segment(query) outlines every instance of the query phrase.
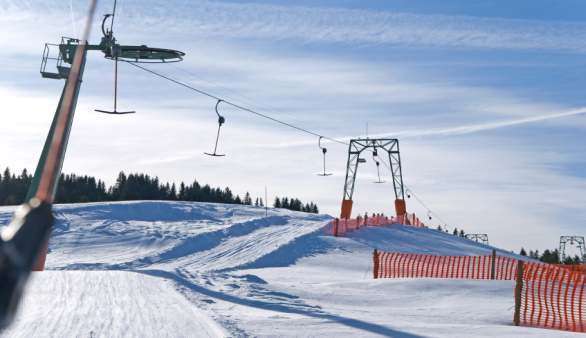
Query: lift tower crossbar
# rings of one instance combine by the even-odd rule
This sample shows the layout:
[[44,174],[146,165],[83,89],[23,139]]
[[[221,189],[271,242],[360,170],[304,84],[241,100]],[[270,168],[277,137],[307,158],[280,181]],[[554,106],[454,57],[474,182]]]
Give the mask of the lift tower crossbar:
[[567,258],[566,247],[568,244],[577,246],[580,251],[580,258],[582,263],[586,262],[586,245],[584,236],[560,236],[560,249],[559,249],[561,257],[562,262]]
[[474,234],[465,234],[465,238],[474,241],[488,245],[489,245],[489,241],[488,236],[487,234],[483,234],[478,233]]
[[404,189],[400,156],[399,143],[398,139],[392,139],[386,138],[374,139],[366,138],[364,139],[352,139],[349,144],[347,165],[341,213],[341,218],[350,218],[351,214],[357,173],[359,164],[367,161],[360,155],[367,150],[372,150],[373,154],[378,154],[380,149],[386,153],[389,163],[391,169],[393,186],[395,195],[395,204],[396,214],[399,216],[406,214],[406,210],[404,198]]

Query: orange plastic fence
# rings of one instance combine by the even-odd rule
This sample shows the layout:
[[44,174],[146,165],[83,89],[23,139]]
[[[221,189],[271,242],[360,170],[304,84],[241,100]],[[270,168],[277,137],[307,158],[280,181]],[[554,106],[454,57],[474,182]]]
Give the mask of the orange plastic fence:
[[419,220],[415,214],[405,214],[407,215],[392,217],[381,215],[368,216],[364,217],[359,216],[353,219],[339,219],[337,218],[331,221],[326,228],[326,233],[336,236],[344,236],[346,233],[354,231],[366,226],[383,226],[393,224],[397,224],[410,225],[416,227],[425,227],[425,224]]
[[373,254],[373,261],[374,265],[373,272],[374,278],[444,278],[467,279],[487,279],[510,280],[514,279],[517,266],[515,259],[507,257],[487,255],[489,256],[439,256],[435,255],[382,252],[375,250]]
[[576,272],[586,273],[586,264],[566,265],[568,264],[560,264],[556,266],[558,266],[567,269],[571,271]]
[[520,325],[572,331],[577,332],[586,332],[586,274],[579,271],[572,271],[566,268],[547,264],[525,263],[523,271],[520,304],[519,321]]
[[346,233],[354,231],[366,226],[380,226],[389,225],[395,223],[393,220],[393,217],[389,217],[378,215],[379,216],[365,217],[358,217],[354,219],[335,219],[330,222],[326,228],[326,233],[336,236],[344,236]]
[[402,222],[399,222],[400,224],[409,225],[416,227],[425,227],[425,224],[422,222],[420,220],[414,213],[412,214],[407,213],[405,216],[405,219],[402,220]]

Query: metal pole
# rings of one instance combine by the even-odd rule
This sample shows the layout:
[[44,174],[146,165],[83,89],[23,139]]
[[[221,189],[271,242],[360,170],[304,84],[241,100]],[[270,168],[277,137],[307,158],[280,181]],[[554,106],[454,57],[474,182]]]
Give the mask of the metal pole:
[[265,217],[268,217],[268,203],[267,194],[268,196],[267,191],[267,187],[265,184]]
[[520,315],[521,305],[522,299],[521,299],[523,287],[524,262],[521,260],[519,260],[518,263],[516,280],[515,295],[515,304],[514,321],[514,325],[519,327],[520,323]]
[[379,254],[376,248],[373,253],[373,275],[374,279],[377,279],[379,275]]
[[492,251],[491,268],[491,280],[494,280],[496,275],[496,251],[494,248]]
[[118,64],[118,56],[116,56],[115,59],[115,63],[114,82],[114,112],[118,111],[117,110],[117,90]]
[[42,152],[38,164],[34,177],[28,192],[26,201],[18,210],[9,226],[3,229],[0,235],[0,329],[10,324],[14,316],[31,269],[38,261],[37,269],[43,269],[47,242],[51,228],[53,224],[52,205],[60,176],[72,124],[86,59],[87,43],[96,6],[97,0],[91,0],[84,32],[81,40],[75,49],[75,54],[64,89]]

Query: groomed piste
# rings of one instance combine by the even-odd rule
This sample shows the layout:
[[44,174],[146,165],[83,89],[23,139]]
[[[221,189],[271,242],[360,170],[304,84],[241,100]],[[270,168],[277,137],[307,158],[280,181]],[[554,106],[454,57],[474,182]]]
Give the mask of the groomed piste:
[[[330,220],[329,216],[270,209],[267,218],[263,208],[217,204],[176,202],[138,201],[134,202],[61,205],[56,207],[57,222],[51,238],[46,272],[34,273],[17,320],[5,334],[10,337],[59,336],[157,337],[246,336],[294,336],[491,337],[579,337],[574,333],[512,326],[514,282],[440,279],[372,279],[372,250],[447,255],[485,255],[493,251],[491,247],[429,229],[395,225],[388,227],[366,227],[342,237],[327,235],[323,229]],[[0,220],[9,220],[13,207],[0,208]],[[512,255],[499,250],[499,255]]]

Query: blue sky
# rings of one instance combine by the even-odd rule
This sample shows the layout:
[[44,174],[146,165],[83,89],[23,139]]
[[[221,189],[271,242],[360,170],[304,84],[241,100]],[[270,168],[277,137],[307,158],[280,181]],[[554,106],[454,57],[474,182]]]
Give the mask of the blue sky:
[[[216,94],[333,137],[363,136],[368,122],[370,134],[398,137],[401,142],[405,181],[442,220],[471,232],[488,233],[492,243],[511,249],[556,247],[560,235],[583,234],[586,220],[585,99],[586,3],[573,1],[295,1],[183,1],[121,0],[115,30],[119,42],[180,49],[188,53],[183,63],[152,68]],[[197,179],[215,185],[230,185],[235,191],[262,195],[267,184],[270,195],[291,195],[318,202],[323,211],[337,215],[343,187],[346,148],[330,143],[327,166],[336,175],[326,178],[316,177],[322,162],[316,139],[226,107],[220,108],[227,119],[220,147],[229,156],[215,160],[201,155],[213,146],[215,123],[214,102],[126,65],[120,67],[120,107],[139,111],[134,115],[116,117],[96,115],[92,109],[111,106],[112,64],[95,54],[89,59],[64,171],[97,175],[111,183],[119,170],[148,172],[172,181]],[[60,35],[76,35],[81,28],[85,1],[0,1],[0,27],[4,33],[0,38],[0,52],[3,62],[0,91],[5,106],[0,132],[0,165],[34,168],[63,83],[39,77],[38,70],[43,42],[58,42]],[[355,211],[392,211],[392,186],[371,184],[377,172],[371,162],[361,168],[355,198]],[[424,215],[426,210],[414,200],[408,200],[408,209]],[[105,13],[111,4],[102,0],[98,13]],[[98,28],[95,24],[92,40],[98,42]]]

